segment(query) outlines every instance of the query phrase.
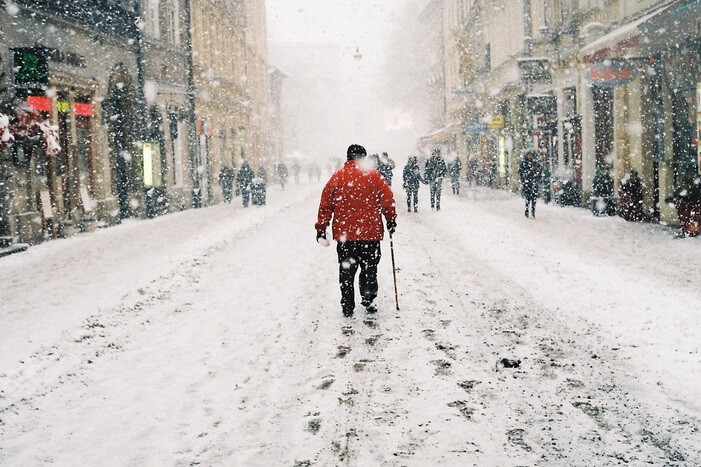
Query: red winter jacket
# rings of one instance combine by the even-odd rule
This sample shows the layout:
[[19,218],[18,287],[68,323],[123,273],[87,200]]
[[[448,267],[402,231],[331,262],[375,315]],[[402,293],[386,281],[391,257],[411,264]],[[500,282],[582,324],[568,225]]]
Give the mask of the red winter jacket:
[[324,230],[328,227],[333,214],[333,238],[337,241],[381,241],[384,236],[384,229],[382,219],[382,214],[387,221],[396,221],[396,215],[395,204],[392,191],[378,171],[361,167],[358,161],[350,160],[345,163],[344,167],[333,175],[323,190],[318,215],[318,220],[315,226],[317,230]]

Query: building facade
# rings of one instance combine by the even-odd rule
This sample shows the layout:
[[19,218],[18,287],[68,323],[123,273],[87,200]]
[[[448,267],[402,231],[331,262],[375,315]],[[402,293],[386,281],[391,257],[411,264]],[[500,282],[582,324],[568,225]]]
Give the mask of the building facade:
[[[465,98],[460,132],[466,134],[466,154],[479,161],[480,180],[487,185],[518,188],[517,168],[521,151],[530,145],[539,149],[545,169],[544,197],[551,197],[555,186],[567,183],[576,193],[577,204],[588,205],[596,176],[611,174],[614,195],[633,169],[640,174],[644,184],[644,211],[646,219],[676,224],[676,212],[664,200],[687,185],[699,172],[698,122],[701,111],[699,48],[701,36],[701,3],[697,0],[616,0],[605,2],[586,0],[481,0],[447,1],[457,12],[459,41],[465,44],[466,60],[459,70],[460,78],[454,78],[455,57],[446,61],[446,83],[463,81]],[[446,41],[454,24],[446,23]],[[447,115],[446,123],[454,126],[454,119]]]
[[237,167],[245,156],[256,170],[267,165],[274,149],[264,0],[76,0],[68,3],[45,0],[17,0],[0,4],[0,126],[7,120],[15,137],[0,143],[0,249],[10,240],[31,243],[113,224],[127,217],[149,217],[222,200],[218,177],[222,166]]
[[144,108],[139,89],[138,36],[133,5],[110,1],[75,1],[69,6],[46,0],[21,0],[0,9],[2,92],[3,114],[48,121],[56,127],[61,150],[54,156],[32,138],[17,139],[12,147],[2,151],[0,235],[18,238],[24,243],[36,243],[48,236],[67,235],[78,229],[93,228],[96,223],[112,224],[120,218],[138,213],[144,201],[143,180],[138,148]]

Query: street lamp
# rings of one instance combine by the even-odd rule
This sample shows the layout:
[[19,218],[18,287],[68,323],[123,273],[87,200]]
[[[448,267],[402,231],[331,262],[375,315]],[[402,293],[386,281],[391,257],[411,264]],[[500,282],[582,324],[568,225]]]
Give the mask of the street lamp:
[[359,52],[359,48],[357,46],[356,48],[356,52],[353,56],[354,59],[358,62],[360,62],[362,59],[363,55]]

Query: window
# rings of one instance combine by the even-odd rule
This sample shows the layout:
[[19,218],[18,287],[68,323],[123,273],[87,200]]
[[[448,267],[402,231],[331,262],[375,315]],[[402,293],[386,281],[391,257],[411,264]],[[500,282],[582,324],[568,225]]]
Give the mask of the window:
[[166,0],[164,3],[165,11],[164,18],[165,16],[166,38],[170,44],[176,45],[180,45],[179,17],[178,0]]
[[157,39],[160,38],[159,11],[159,0],[147,0],[145,3],[145,32],[150,36]]

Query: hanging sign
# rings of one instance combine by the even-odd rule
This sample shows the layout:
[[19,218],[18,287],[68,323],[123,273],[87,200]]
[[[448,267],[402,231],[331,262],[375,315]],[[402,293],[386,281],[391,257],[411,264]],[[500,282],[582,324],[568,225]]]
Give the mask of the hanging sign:
[[483,133],[487,131],[487,124],[483,123],[475,122],[469,122],[465,123],[465,133],[468,134],[476,134]]
[[595,85],[605,87],[614,87],[623,86],[635,80],[638,74],[637,70],[628,60],[606,60],[606,61],[592,65],[589,70],[589,80]]
[[490,121],[487,125],[488,128],[497,130],[498,129],[503,129],[505,125],[505,120],[503,115],[493,115]]
[[43,94],[43,90],[48,86],[49,72],[47,58],[44,48],[35,47],[33,48],[19,48],[13,49],[14,55],[14,70],[15,88],[27,91],[35,91],[35,94]]
[[552,79],[550,60],[546,58],[523,58],[517,60],[519,75],[520,80],[524,83],[532,84],[543,83],[550,83]]

